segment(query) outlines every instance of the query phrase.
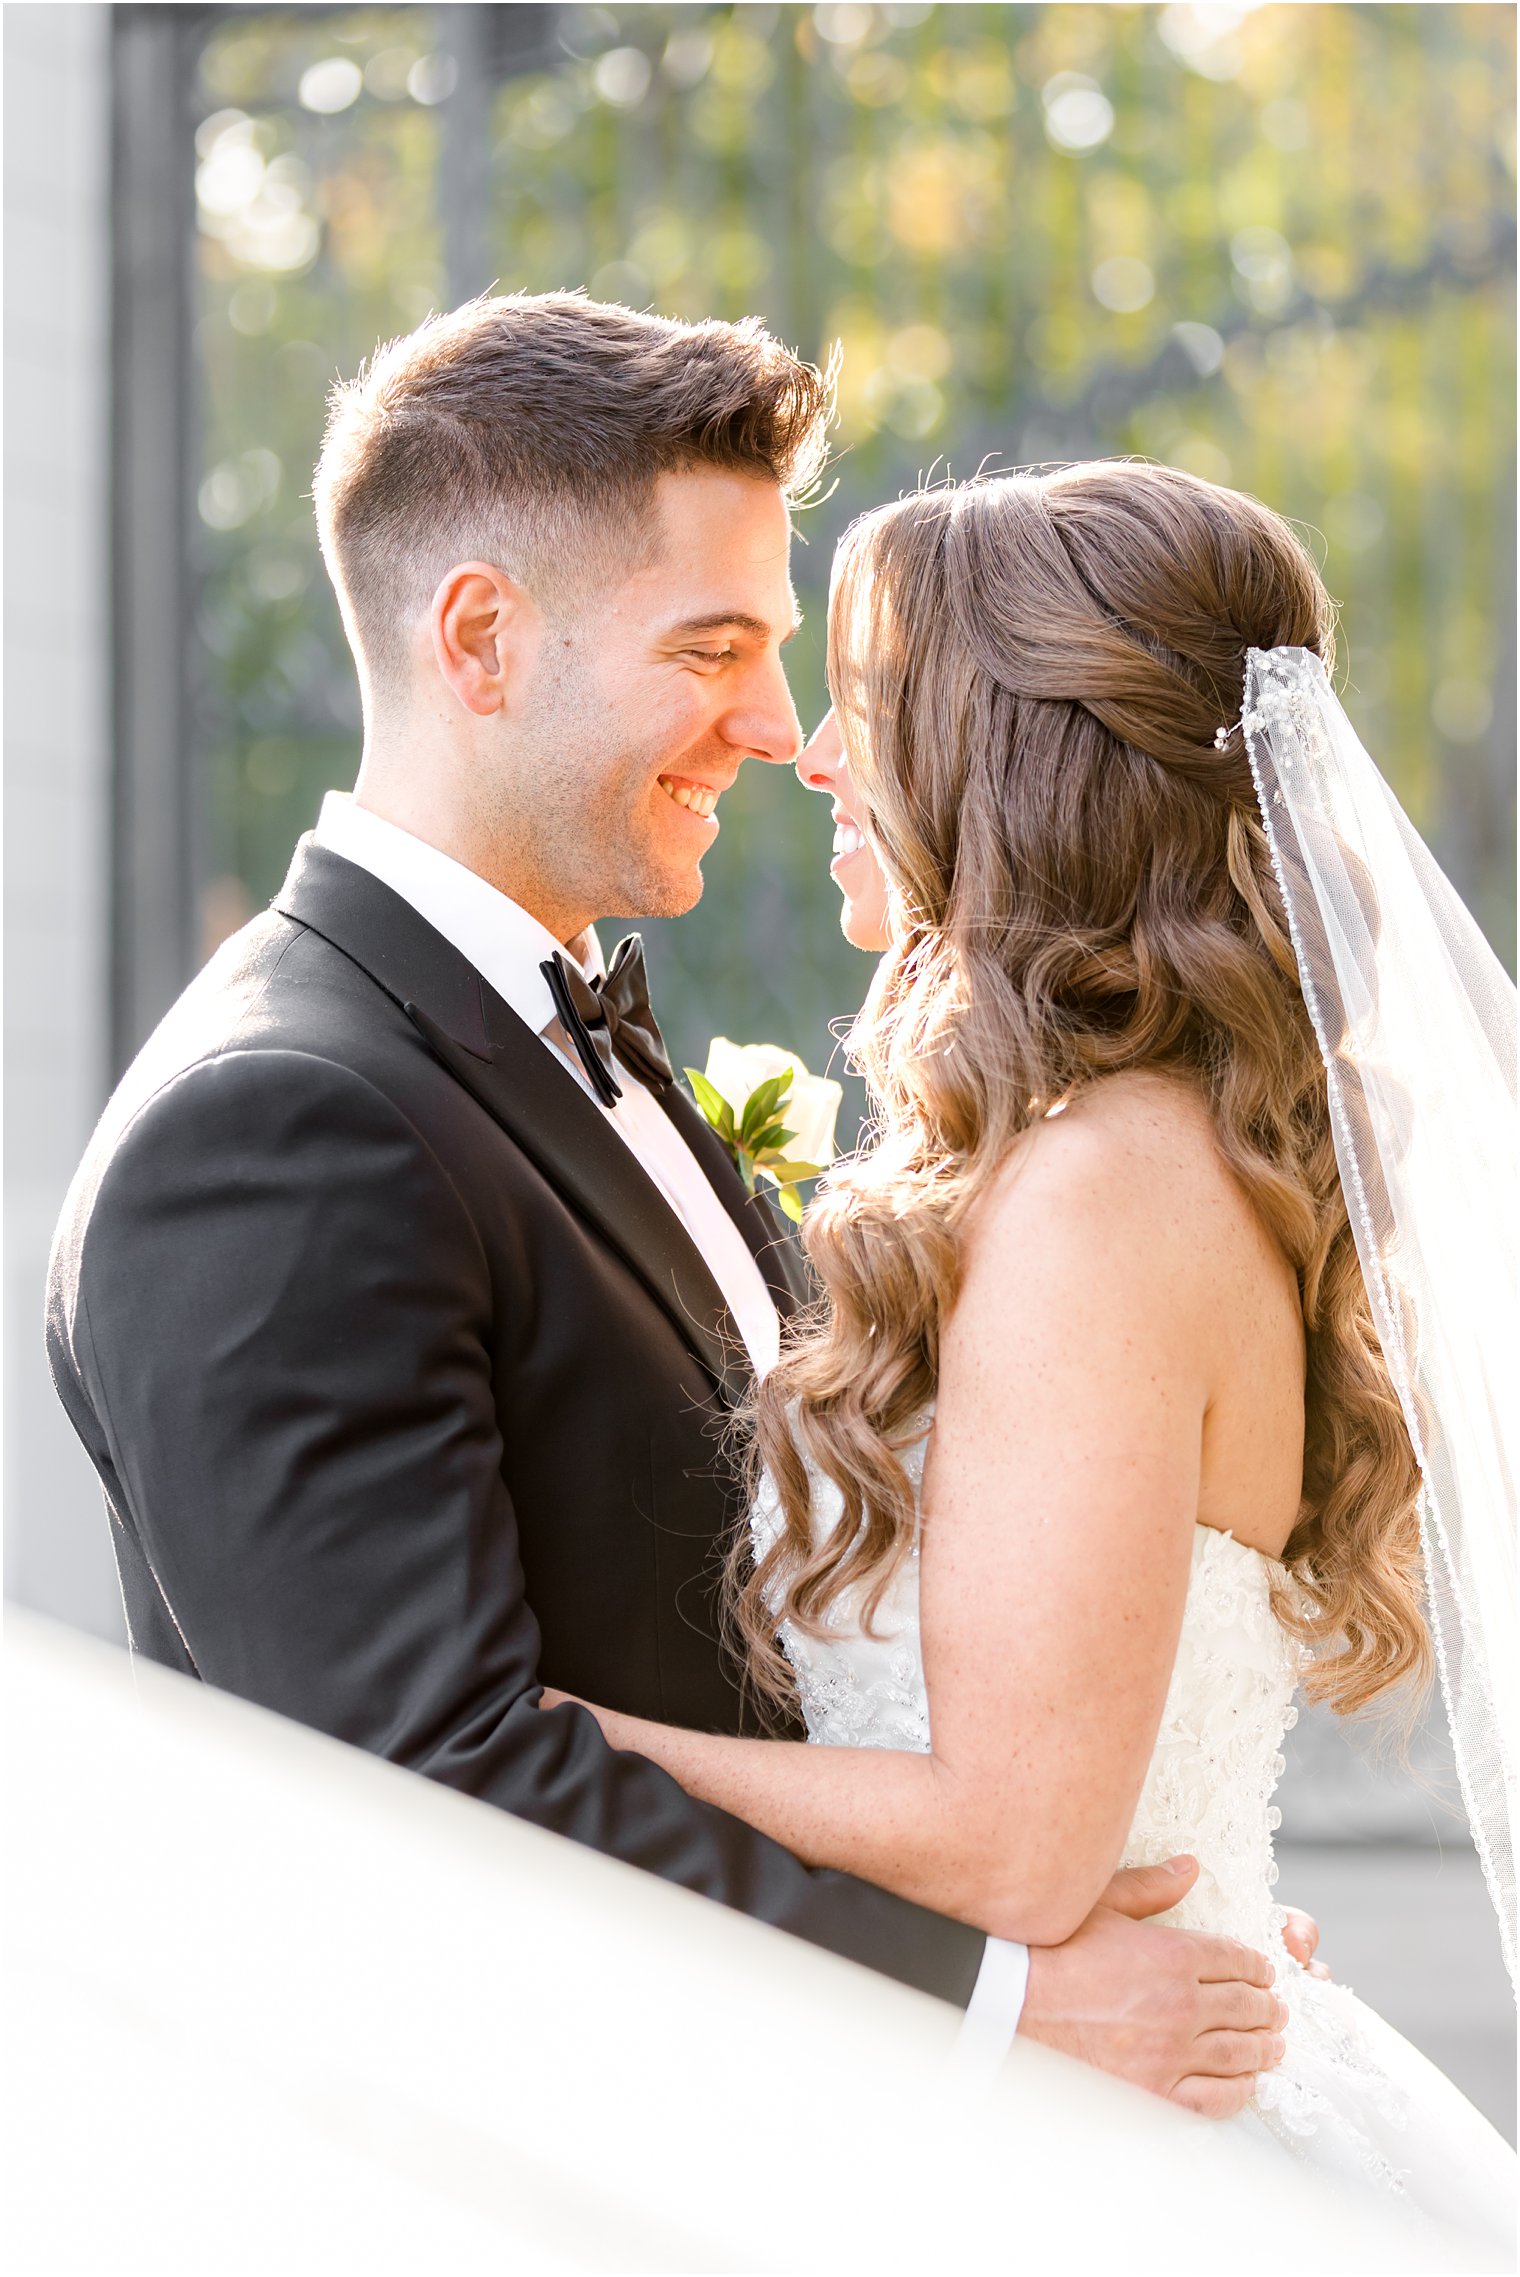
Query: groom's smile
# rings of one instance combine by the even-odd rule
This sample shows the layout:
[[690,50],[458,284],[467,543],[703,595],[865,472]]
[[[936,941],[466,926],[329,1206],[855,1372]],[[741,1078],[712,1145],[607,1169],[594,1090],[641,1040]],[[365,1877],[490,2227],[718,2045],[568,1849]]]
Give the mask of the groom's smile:
[[712,820],[721,788],[687,778],[663,775],[658,778],[659,787],[677,807],[687,812],[693,820]]

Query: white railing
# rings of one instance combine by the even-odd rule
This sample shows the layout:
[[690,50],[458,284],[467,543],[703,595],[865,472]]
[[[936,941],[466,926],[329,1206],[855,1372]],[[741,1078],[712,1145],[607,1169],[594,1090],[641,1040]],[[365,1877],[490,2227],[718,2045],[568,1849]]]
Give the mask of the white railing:
[[955,2012],[691,1895],[214,1691],[20,1614],[9,1623],[11,2077],[11,2269],[211,2277],[585,2269],[1029,2271],[1360,2271],[1490,2266],[1457,2248],[1446,2263],[1412,2250],[1361,2190],[1344,2202],[1280,2155],[1023,2043],[991,2084],[955,2071]]

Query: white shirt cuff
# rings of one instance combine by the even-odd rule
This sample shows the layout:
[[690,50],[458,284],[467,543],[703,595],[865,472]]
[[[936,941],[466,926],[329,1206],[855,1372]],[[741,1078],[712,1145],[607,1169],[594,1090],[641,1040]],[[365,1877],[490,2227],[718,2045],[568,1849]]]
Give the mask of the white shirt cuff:
[[953,2070],[965,2077],[990,2080],[1002,2065],[1016,2034],[1028,1985],[1029,1954],[1026,1946],[989,1936],[973,1992],[962,2021],[952,2057]]

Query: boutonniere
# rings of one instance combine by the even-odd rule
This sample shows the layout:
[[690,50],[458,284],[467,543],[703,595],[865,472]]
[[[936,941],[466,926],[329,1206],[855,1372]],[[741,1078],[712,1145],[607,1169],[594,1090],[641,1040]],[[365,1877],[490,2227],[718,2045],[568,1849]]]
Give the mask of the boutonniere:
[[712,1040],[705,1074],[689,1067],[685,1071],[700,1110],[729,1152],[749,1192],[763,1176],[777,1188],[780,1207],[795,1223],[803,1212],[798,1183],[818,1176],[834,1157],[836,1120],[843,1096],[840,1084],[810,1073],[798,1056],[771,1045],[738,1046],[721,1036]]

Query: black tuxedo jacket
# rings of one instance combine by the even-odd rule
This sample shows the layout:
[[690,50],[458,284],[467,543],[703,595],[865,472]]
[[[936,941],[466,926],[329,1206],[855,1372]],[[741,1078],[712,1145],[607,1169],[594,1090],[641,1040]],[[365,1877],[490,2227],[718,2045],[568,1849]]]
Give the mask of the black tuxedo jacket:
[[[844,1875],[810,1869],[749,1827],[691,1798],[647,1759],[612,1751],[581,1708],[537,1709],[542,1682],[648,1718],[725,1732],[741,1729],[741,1693],[718,1639],[714,1582],[737,1496],[721,1437],[748,1363],[711,1272],[662,1197],[584,1091],[456,949],[372,875],[305,840],[275,906],[225,946],[167,1016],[115,1092],[67,1201],[50,1270],[48,1342],[57,1390],[103,1481],[133,1649],[951,2000],[968,2000],[984,1946],[980,1934]],[[753,1250],[782,1309],[795,1302],[788,1248],[690,1102],[673,1092],[664,1103]]]

